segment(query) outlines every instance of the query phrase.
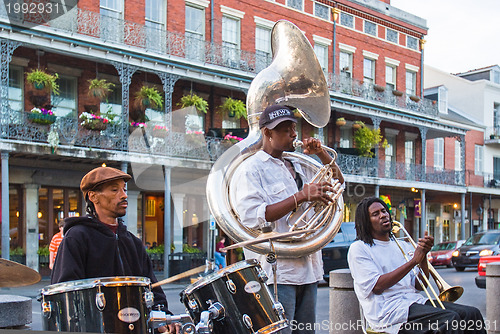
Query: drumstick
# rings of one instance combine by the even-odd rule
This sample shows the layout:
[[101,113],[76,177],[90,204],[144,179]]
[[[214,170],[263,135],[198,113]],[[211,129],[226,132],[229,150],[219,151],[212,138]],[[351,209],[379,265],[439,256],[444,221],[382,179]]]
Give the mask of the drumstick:
[[189,276],[199,273],[205,270],[206,266],[207,265],[204,265],[197,267],[184,272],[173,276],[158,282],[152,284],[152,288],[172,282],[183,278]]

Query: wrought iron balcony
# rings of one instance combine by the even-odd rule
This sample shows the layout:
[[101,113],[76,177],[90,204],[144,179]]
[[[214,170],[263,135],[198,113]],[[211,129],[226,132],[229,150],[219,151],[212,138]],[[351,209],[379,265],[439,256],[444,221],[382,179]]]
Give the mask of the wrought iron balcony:
[[425,182],[449,185],[461,186],[465,186],[465,173],[462,171],[435,169],[434,167],[396,162],[388,162],[374,158],[370,158],[345,154],[341,154],[338,158],[338,165],[345,175],[352,175],[366,177],[380,178],[411,181]]
[[[108,125],[104,130],[90,130],[83,127],[75,116],[57,117],[54,123],[45,125],[34,123],[28,119],[29,112],[18,112],[9,110],[8,114],[4,114],[1,121],[0,138],[27,143],[43,143],[51,145],[54,150],[63,146],[70,149],[87,148],[145,154],[156,156],[163,156],[194,159],[200,161],[216,161],[228,147],[227,142],[217,138],[196,134],[172,132],[162,129],[154,129],[154,125],[165,125],[159,122],[149,124],[147,128],[130,128],[127,124],[124,128],[118,123]],[[50,132],[56,133],[57,141],[49,139]]]
[[[78,8],[74,8],[66,14],[51,20],[44,25],[59,31],[72,34],[81,38],[95,38],[110,44],[124,45],[141,48],[151,53],[155,53],[161,56],[167,55],[202,64],[210,64],[256,74],[271,63],[271,55],[260,51],[250,52],[241,50],[204,40],[202,36],[189,33],[184,35],[158,28],[104,15],[94,12]],[[326,73],[328,83],[330,91],[395,107],[434,117],[438,116],[438,108],[431,100],[416,98],[397,91],[387,90],[381,91],[375,90],[377,86],[336,74]],[[0,5],[0,17],[11,22],[16,20],[13,18],[8,18],[4,8]],[[23,25],[22,17],[15,23]]]

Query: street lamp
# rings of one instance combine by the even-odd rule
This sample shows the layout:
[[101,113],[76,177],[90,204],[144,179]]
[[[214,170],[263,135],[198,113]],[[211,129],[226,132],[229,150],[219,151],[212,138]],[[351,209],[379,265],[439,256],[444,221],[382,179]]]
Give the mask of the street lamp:
[[333,28],[333,51],[332,49],[333,55],[333,75],[335,75],[336,70],[335,72],[336,62],[335,63],[336,55],[336,23],[341,10],[335,7],[333,8],[332,8]]

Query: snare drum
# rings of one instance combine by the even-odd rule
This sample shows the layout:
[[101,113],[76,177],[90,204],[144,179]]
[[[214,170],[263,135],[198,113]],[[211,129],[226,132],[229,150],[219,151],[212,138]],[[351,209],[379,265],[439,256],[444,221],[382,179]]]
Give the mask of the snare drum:
[[145,334],[148,330],[148,318],[150,309],[153,304],[153,294],[150,287],[150,279],[143,277],[104,277],[106,278],[87,279],[67,282],[50,285],[41,290],[42,314],[43,330],[54,331],[113,333],[136,333]]
[[206,311],[212,304],[219,302],[224,308],[224,315],[213,320],[213,333],[220,334],[234,334],[255,333],[264,334],[276,332],[287,327],[283,309],[281,304],[275,302],[265,283],[267,276],[256,259],[239,262],[209,275],[192,284],[180,293],[181,301],[187,308],[191,316],[196,322],[200,321],[201,312]]

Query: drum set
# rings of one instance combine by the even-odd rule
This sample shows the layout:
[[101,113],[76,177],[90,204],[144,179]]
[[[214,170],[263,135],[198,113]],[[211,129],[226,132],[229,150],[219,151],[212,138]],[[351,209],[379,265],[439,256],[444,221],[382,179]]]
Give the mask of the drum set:
[[[120,276],[72,281],[50,285],[42,289],[39,296],[41,302],[43,330],[54,331],[107,333],[127,333],[134,334],[153,333],[159,327],[175,323],[179,324],[182,334],[269,334],[277,332],[288,326],[282,305],[271,294],[266,284],[268,277],[256,259],[239,262],[205,276],[185,288],[180,294],[180,301],[185,305],[188,314],[170,315],[162,311],[153,309],[154,299],[152,288],[173,281],[176,277],[152,284],[149,278]],[[281,238],[279,234],[272,233],[267,237],[258,238],[255,243]],[[181,273],[177,278],[186,277]]]

